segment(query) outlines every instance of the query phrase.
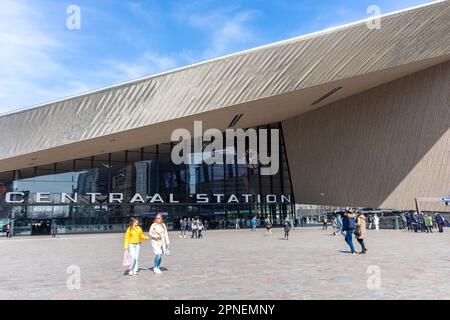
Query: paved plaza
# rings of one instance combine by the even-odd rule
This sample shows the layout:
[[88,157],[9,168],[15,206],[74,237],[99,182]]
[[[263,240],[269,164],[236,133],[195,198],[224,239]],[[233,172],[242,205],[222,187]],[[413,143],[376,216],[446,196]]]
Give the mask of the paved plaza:
[[[26,237],[0,240],[1,263],[0,268],[0,298],[5,299],[358,299],[450,299],[450,233],[416,234],[410,232],[389,230],[370,231],[367,240],[368,254],[353,256],[347,253],[348,248],[342,236],[332,236],[330,229],[326,231],[315,228],[297,228],[291,232],[291,240],[282,240],[283,229],[274,229],[272,237],[265,237],[262,228],[256,232],[245,230],[204,231],[204,239],[179,238],[177,232],[171,232],[171,255],[163,260],[163,274],[155,275],[151,270],[153,256],[149,242],[144,242],[141,253],[139,275],[132,277],[125,275],[122,260],[123,234],[74,235],[60,236],[54,240],[49,237]],[[80,288],[71,290],[67,287],[68,266],[78,266],[81,274]]]

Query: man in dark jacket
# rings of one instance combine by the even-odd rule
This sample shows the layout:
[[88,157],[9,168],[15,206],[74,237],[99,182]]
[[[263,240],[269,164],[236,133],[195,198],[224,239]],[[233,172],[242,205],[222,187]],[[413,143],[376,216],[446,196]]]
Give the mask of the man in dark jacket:
[[414,232],[418,232],[419,223],[419,219],[417,214],[418,213],[414,212],[411,217],[413,229],[414,229]]
[[407,212],[406,215],[407,225],[407,229],[408,231],[412,231],[413,230],[412,225],[412,219],[411,215],[412,216],[411,212]]
[[351,250],[352,255],[356,255],[356,252],[353,243],[353,234],[356,226],[355,223],[355,214],[351,213],[350,211],[346,211],[344,214],[343,223],[343,228],[342,230],[346,232],[345,239]]
[[51,236],[52,238],[56,238],[57,232],[57,226],[56,222],[53,221],[51,225]]
[[438,227],[440,233],[444,232],[443,231],[443,228],[445,224],[444,225],[444,220],[442,216],[438,213],[436,213],[435,216],[435,221]]

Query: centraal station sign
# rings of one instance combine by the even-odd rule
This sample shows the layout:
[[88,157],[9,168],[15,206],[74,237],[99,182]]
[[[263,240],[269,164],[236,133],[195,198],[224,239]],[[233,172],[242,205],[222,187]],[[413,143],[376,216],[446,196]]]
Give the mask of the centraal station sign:
[[237,203],[291,203],[291,195],[286,195],[268,194],[264,195],[258,194],[242,194],[238,195],[234,194],[229,195],[221,194],[192,194],[188,196],[188,200],[184,199],[177,199],[175,194],[166,194],[162,195],[157,193],[150,195],[145,195],[138,193],[127,197],[122,193],[111,193],[107,194],[95,193],[88,193],[80,195],[77,193],[63,193],[55,194],[40,192],[30,194],[25,192],[7,192],[5,196],[5,202],[8,204],[75,204],[82,203],[101,204],[105,203],[110,204],[120,204],[124,203],[131,204],[171,204],[194,203],[202,204],[213,203],[226,203],[230,204]]

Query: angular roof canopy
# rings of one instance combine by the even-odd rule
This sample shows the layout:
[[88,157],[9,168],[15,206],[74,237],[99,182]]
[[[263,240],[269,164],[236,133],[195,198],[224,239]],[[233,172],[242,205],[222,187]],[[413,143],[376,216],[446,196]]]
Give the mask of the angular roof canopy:
[[31,108],[5,114],[0,117],[0,172],[144,146],[170,141],[170,135],[173,129],[181,127],[191,129],[193,120],[204,120],[204,126],[225,129],[236,114],[243,114],[238,127],[248,127],[282,120],[323,106],[335,101],[440,63],[450,59],[450,1],[442,1],[382,16],[380,29],[369,29],[365,20],[234,54],[186,67],[75,96]]

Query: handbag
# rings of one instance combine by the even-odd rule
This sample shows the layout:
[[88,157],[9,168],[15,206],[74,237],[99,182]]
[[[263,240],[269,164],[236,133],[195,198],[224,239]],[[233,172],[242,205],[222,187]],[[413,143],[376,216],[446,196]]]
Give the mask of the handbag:
[[127,267],[131,266],[132,262],[132,259],[127,249],[124,253],[123,258],[123,264],[122,262],[123,267]]
[[361,236],[361,226],[357,226],[354,232],[354,235],[358,237],[359,236]]

